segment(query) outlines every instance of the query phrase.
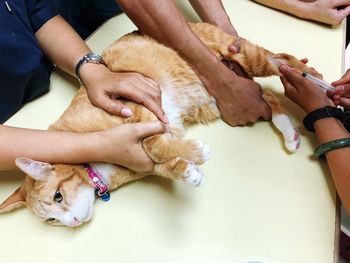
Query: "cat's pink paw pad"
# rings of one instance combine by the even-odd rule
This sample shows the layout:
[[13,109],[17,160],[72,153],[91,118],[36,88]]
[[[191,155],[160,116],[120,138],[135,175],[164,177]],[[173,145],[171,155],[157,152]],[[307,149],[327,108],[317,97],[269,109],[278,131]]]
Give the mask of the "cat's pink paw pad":
[[286,136],[285,141],[286,148],[287,148],[289,152],[293,153],[297,151],[299,149],[300,145],[300,136],[298,131],[294,129],[293,128],[293,133],[290,134],[290,136]]
[[203,175],[199,169],[194,165],[189,165],[188,168],[185,173],[184,181],[188,184],[192,186],[198,186],[201,184],[203,177]]

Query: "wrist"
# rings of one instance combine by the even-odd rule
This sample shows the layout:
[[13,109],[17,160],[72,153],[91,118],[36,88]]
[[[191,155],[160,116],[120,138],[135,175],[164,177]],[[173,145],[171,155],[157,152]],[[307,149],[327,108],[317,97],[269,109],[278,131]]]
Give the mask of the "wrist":
[[95,80],[99,78],[100,76],[101,75],[111,71],[104,65],[102,64],[85,63],[85,64],[81,66],[79,75],[81,83],[82,83],[87,87],[88,87],[90,82]]
[[329,99],[326,100],[328,101],[321,102],[317,101],[317,103],[311,103],[305,106],[304,109],[307,114],[308,114],[316,110],[326,107],[336,107],[336,105]]
[[[77,63],[75,67],[75,73],[78,79],[82,84],[83,82],[81,75],[82,74],[81,71],[83,71],[83,68],[90,68],[86,66],[92,64],[106,66],[106,64],[101,56],[96,54],[92,52],[89,52],[80,59]],[[86,77],[86,74],[85,75]]]

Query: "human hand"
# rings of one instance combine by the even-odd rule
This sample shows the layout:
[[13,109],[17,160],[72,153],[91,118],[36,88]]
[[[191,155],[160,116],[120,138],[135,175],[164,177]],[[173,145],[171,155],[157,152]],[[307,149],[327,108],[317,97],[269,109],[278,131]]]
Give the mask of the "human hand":
[[142,142],[145,138],[158,134],[165,133],[167,128],[165,124],[159,121],[152,121],[154,122],[134,123],[125,124],[106,130],[93,133],[93,143],[97,142],[93,147],[96,156],[94,160],[103,162],[114,163],[143,174],[150,174],[153,172],[154,162],[143,149]]
[[338,80],[332,83],[336,90],[332,96],[332,98],[335,104],[343,107],[346,109],[350,109],[350,69],[349,69],[340,80]]
[[299,15],[304,18],[322,22],[327,24],[336,25],[342,22],[342,20],[346,18],[350,13],[350,0],[301,0],[297,1],[293,0],[288,0],[287,3],[300,9]]
[[121,97],[134,101],[143,105],[155,114],[159,119],[165,123],[169,122],[161,106],[161,91],[158,83],[153,80],[138,73],[129,72],[131,73],[118,73],[112,72],[106,67],[102,65],[90,64],[85,64],[80,71],[81,78],[86,88],[89,99],[92,104],[114,115],[122,117],[129,117],[133,114],[129,108],[128,108],[119,101],[117,99]]
[[284,86],[285,90],[285,95],[294,102],[298,105],[307,113],[326,106],[334,106],[334,103],[329,99],[324,91],[320,87],[306,79],[307,78],[302,77],[302,73],[298,70],[290,67],[286,65],[281,65],[279,69],[282,75],[281,80]]
[[[222,61],[226,67],[228,67],[230,70],[234,72],[239,76],[246,78],[248,78],[248,76],[241,66],[236,62],[232,60],[223,59]],[[239,53],[241,45],[247,40],[238,36],[233,43],[228,47],[228,50],[233,54]]]
[[210,79],[206,78],[202,78],[206,87],[216,99],[217,105],[221,113],[221,118],[231,126],[244,125],[256,122],[261,116],[265,119],[270,119],[271,115],[270,108],[261,96],[261,90],[259,84],[251,80],[237,76],[225,67],[221,69],[217,67],[218,72],[210,75],[215,77]]

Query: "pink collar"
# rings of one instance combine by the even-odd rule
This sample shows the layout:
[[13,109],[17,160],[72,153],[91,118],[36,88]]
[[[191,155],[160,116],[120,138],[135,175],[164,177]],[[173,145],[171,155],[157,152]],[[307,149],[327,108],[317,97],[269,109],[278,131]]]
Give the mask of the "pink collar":
[[85,167],[89,178],[94,186],[96,195],[100,197],[104,201],[109,201],[110,197],[109,188],[108,184],[106,183],[105,182],[100,174],[96,171],[88,164],[84,164],[84,169]]

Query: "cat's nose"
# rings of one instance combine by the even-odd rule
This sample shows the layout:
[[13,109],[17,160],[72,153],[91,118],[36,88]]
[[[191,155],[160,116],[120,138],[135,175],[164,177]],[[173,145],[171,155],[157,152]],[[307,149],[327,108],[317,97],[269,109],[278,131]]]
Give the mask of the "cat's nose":
[[75,226],[76,226],[80,224],[80,220],[79,220],[75,217],[73,217],[72,224],[70,225]]

